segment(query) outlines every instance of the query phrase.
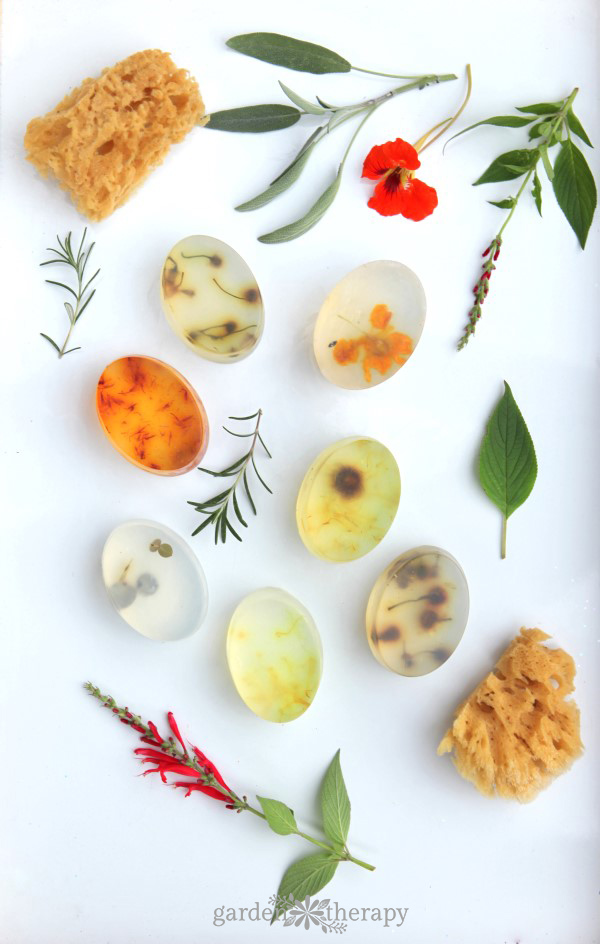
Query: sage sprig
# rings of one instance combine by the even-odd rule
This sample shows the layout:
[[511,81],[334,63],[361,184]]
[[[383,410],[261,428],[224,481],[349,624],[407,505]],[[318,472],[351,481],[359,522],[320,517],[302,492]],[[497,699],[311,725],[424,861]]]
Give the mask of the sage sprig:
[[[523,194],[531,183],[531,194],[540,217],[542,213],[542,185],[538,170],[541,166],[553,189],[557,202],[584,250],[597,204],[597,190],[591,171],[583,154],[573,140],[573,135],[591,148],[591,142],[583,126],[573,110],[573,102],[579,90],[575,88],[565,99],[559,102],[539,103],[515,108],[521,115],[502,115],[480,121],[459,132],[456,137],[483,125],[492,125],[520,129],[530,125],[528,135],[531,146],[508,151],[498,156],[475,182],[475,186],[524,178],[515,196],[488,202],[508,213],[492,243],[494,250],[489,257],[497,259],[504,231],[512,218]],[[458,345],[459,350],[464,348],[475,331],[481,316],[481,307],[488,293],[490,272],[481,277],[474,289],[475,302],[468,314],[468,323]],[[549,152],[554,147],[560,148],[553,166]]]
[[57,235],[57,240],[60,250],[50,247],[48,251],[54,253],[55,257],[40,263],[40,266],[57,265],[66,265],[75,271],[76,279],[76,286],[72,287],[62,282],[49,279],[44,280],[49,284],[55,285],[64,289],[73,297],[74,302],[65,301],[64,306],[69,322],[69,327],[65,340],[61,346],[48,335],[40,332],[41,336],[50,343],[57,353],[59,360],[67,354],[80,349],[80,346],[67,348],[74,327],[95,295],[95,288],[89,293],[89,287],[101,270],[99,269],[85,282],[85,273],[88,261],[95,244],[93,242],[89,247],[84,248],[87,231],[87,227],[83,233],[79,248],[75,254],[72,247],[72,235],[70,231],[62,242]]
[[190,751],[186,746],[172,711],[166,716],[172,736],[163,738],[153,722],[145,723],[140,716],[117,704],[111,696],[103,694],[97,686],[88,681],[83,687],[123,723],[139,733],[144,746],[136,748],[134,752],[141,762],[153,765],[144,774],[158,773],[164,783],[168,782],[166,775],[177,776],[173,786],[185,789],[187,797],[193,792],[199,792],[224,803],[227,809],[240,813],[248,812],[265,821],[276,835],[295,835],[319,848],[319,852],[296,861],[284,872],[275,901],[272,923],[296,903],[319,891],[333,878],[340,862],[351,862],[369,871],[374,871],[375,867],[351,855],[347,843],[350,821],[350,804],[340,765],[340,753],[338,749],[325,775],[320,794],[324,840],[299,830],[293,810],[279,800],[257,796],[261,809],[250,804],[246,796],[240,796],[230,788],[213,762],[197,747],[190,745]]
[[332,105],[318,96],[313,102],[280,81],[280,86],[291,105],[279,104],[254,105],[213,112],[208,118],[208,129],[233,132],[258,133],[279,130],[296,124],[301,118],[318,119],[318,127],[314,129],[293,160],[261,193],[237,206],[237,210],[243,212],[255,210],[269,203],[296,183],[317,146],[325,137],[348,121],[357,118],[361,118],[348,144],[335,174],[314,204],[300,218],[258,237],[262,243],[279,243],[295,239],[307,232],[320,220],[332,204],[339,190],[344,167],[351,148],[361,127],[377,108],[400,94],[457,79],[455,74],[408,76],[353,67],[345,58],[322,46],[274,33],[252,33],[233,37],[226,43],[229,47],[244,54],[273,64],[300,71],[318,74],[355,71],[393,78],[407,80],[379,96],[347,105]]
[[272,494],[271,490],[259,473],[255,458],[255,450],[259,442],[268,458],[272,457],[259,430],[261,420],[263,413],[260,409],[253,414],[241,417],[230,416],[229,419],[240,422],[256,419],[255,428],[250,432],[236,432],[224,427],[225,431],[234,437],[251,439],[248,451],[232,464],[221,471],[217,472],[199,466],[199,471],[218,478],[234,478],[231,486],[208,500],[201,502],[188,501],[196,510],[206,516],[204,521],[192,532],[193,537],[209,526],[214,525],[214,544],[225,543],[229,531],[240,543],[242,539],[231,522],[230,513],[232,507],[236,520],[245,528],[249,527],[241,511],[238,492],[242,485],[250,508],[256,517],[257,511],[256,506],[251,494],[249,482],[249,473],[251,468],[262,487]]
[[482,488],[502,513],[501,558],[506,558],[506,535],[508,518],[524,503],[531,493],[537,477],[537,460],[532,438],[509,386],[505,381],[505,392],[490,418],[482,444],[479,459],[479,476]]

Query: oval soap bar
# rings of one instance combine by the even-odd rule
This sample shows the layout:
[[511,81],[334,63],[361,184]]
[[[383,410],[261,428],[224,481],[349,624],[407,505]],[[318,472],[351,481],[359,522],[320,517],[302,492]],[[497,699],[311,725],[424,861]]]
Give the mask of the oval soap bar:
[[138,632],[148,638],[166,641],[182,639],[195,632],[205,618],[208,601],[208,591],[204,573],[194,553],[184,540],[164,525],[148,520],[134,520],[120,525],[112,531],[106,541],[102,555],[102,577],[108,596],[122,619]]
[[266,720],[277,722],[291,721],[303,714],[313,701],[319,685],[322,671],[322,649],[319,634],[311,615],[299,601],[282,589],[266,588],[254,592],[245,597],[235,610],[229,625],[227,637],[227,660],[234,684],[243,701],[258,716]]
[[367,554],[382,540],[392,523],[399,505],[401,486],[398,466],[391,452],[377,440],[365,437],[352,437],[335,443],[323,451],[312,463],[303,480],[297,499],[296,514],[298,530],[305,545],[316,556],[333,561],[350,561]]
[[130,356],[115,360],[105,368],[98,382],[96,399],[98,416],[103,429],[114,447],[134,465],[160,475],[174,475],[186,472],[195,467],[204,455],[208,444],[208,422],[202,402],[192,387],[174,368],[154,358],[141,356]]
[[418,278],[407,266],[393,261],[374,261],[360,266],[349,273],[334,287],[323,303],[316,321],[313,340],[315,356],[319,367],[326,379],[340,387],[348,389],[363,389],[377,385],[393,376],[406,362],[413,352],[420,338],[425,321],[426,305],[424,290]]
[[469,614],[469,593],[465,575],[459,563],[447,552],[437,547],[423,546],[406,552],[394,560],[376,581],[368,602],[366,617],[367,638],[374,656],[383,666],[403,676],[421,676],[435,670],[451,656],[463,636]]
[[210,360],[227,363],[244,358],[252,352],[261,338],[264,322],[264,308],[259,287],[249,267],[239,254],[227,244],[210,236],[193,235],[180,240],[170,251],[162,268],[161,293],[163,309],[171,328],[194,352]]

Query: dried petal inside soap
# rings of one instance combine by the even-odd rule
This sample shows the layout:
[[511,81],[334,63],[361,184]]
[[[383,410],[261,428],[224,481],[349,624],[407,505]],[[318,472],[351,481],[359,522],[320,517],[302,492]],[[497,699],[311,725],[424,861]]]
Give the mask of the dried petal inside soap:
[[227,363],[244,358],[252,352],[261,338],[264,322],[264,306],[258,285],[249,267],[238,253],[227,244],[210,236],[194,235],[182,239],[170,251],[162,268],[161,293],[163,309],[170,325],[176,334],[196,353],[211,360]]
[[364,437],[352,437],[335,443],[322,452],[311,465],[304,478],[297,499],[296,514],[298,530],[307,548],[315,555],[333,561],[349,561],[363,556],[375,547],[386,534],[395,516],[400,498],[400,476],[397,464],[391,452],[377,440]]
[[239,604],[230,621],[227,638],[227,660],[235,686],[246,705],[258,716],[268,721],[283,722],[292,720],[303,714],[313,701],[320,682],[322,667],[322,654],[320,638],[315,624],[310,614],[301,603],[285,591],[274,588],[266,588],[250,594]]
[[583,749],[580,737],[579,711],[574,701],[566,698],[574,689],[575,664],[571,656],[561,649],[551,649],[541,643],[550,636],[537,629],[521,629],[520,634],[509,645],[493,670],[457,710],[455,720],[438,747],[438,754],[452,752],[457,770],[484,794],[494,794],[522,801],[530,801],[557,776],[567,770]]
[[349,389],[364,389],[378,384],[391,377],[404,365],[415,349],[423,329],[426,306],[423,289],[416,275],[404,265],[391,261],[377,261],[360,266],[343,278],[333,289],[323,303],[316,322],[313,341],[315,355],[319,368],[327,379],[338,386]]
[[435,670],[449,659],[462,638],[467,621],[469,609],[469,594],[465,575],[457,561],[440,547],[423,546],[406,552],[394,560],[379,577],[370,595],[366,619],[367,638],[373,655],[385,667],[403,676],[420,676]]

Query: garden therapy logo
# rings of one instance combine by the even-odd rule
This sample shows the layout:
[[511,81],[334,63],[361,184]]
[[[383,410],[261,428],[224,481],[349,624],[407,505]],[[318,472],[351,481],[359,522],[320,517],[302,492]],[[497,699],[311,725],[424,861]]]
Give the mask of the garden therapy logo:
[[388,907],[380,908],[361,907],[345,908],[329,899],[312,899],[308,896],[302,901],[296,900],[291,892],[286,899],[276,894],[269,899],[269,907],[261,909],[258,901],[250,908],[219,907],[214,910],[213,926],[220,927],[229,922],[262,921],[273,921],[273,916],[284,914],[282,922],[285,927],[295,926],[309,930],[314,927],[318,927],[325,933],[345,933],[349,922],[382,922],[384,927],[403,927],[409,908]]

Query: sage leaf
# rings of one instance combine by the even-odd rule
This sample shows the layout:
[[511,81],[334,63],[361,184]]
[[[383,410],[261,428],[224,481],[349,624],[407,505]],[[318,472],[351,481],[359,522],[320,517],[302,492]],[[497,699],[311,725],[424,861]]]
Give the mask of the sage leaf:
[[532,193],[539,215],[542,216],[542,194],[541,183],[537,174],[535,171],[533,181]]
[[344,847],[347,839],[350,825],[351,806],[341,769],[340,758],[340,752],[338,749],[325,775],[320,796],[324,830],[325,834],[331,841]]
[[317,104],[313,103],[299,95],[292,90],[282,82],[279,80],[279,84],[285,94],[297,107],[310,114],[321,116],[326,113],[326,109]]
[[341,165],[335,178],[305,215],[299,219],[276,230],[258,237],[260,242],[269,244],[274,243],[279,243],[292,240],[302,235],[314,226],[321,219],[333,202],[340,186],[342,173]]
[[293,811],[283,803],[279,801],[263,797],[256,796],[260,803],[268,824],[273,831],[280,835],[288,835],[297,832],[297,825],[294,816]]
[[570,130],[582,140],[590,147],[594,147],[591,142],[580,121],[571,109],[567,113],[567,122]]
[[271,924],[272,924],[291,907],[298,901],[303,901],[308,896],[312,896],[322,889],[333,878],[339,861],[327,853],[321,852],[303,858],[292,864],[286,871],[283,876],[277,892],[278,901],[285,900],[285,905],[275,906]]
[[554,169],[554,177],[552,184],[557,201],[567,220],[577,236],[581,246],[584,250],[597,202],[597,193],[594,179],[583,154],[571,140],[565,140],[561,145]]
[[245,55],[293,70],[319,74],[349,72],[352,67],[348,61],[328,48],[280,34],[267,32],[255,32],[234,36],[227,41],[227,46]]
[[474,182],[474,186],[489,183],[494,183],[516,179],[529,171],[535,159],[536,151],[529,149],[522,149],[506,152],[495,159],[481,176]]
[[532,490],[537,476],[537,460],[532,439],[509,385],[505,381],[505,392],[490,418],[482,444],[479,459],[479,478],[484,491],[501,512],[503,517],[501,551],[502,559],[506,557],[506,523],[513,512],[525,502]]
[[235,209],[240,212],[252,211],[267,204],[291,187],[300,176],[317,142],[316,137],[323,129],[319,128],[305,144],[289,166],[271,183],[267,189],[254,198],[239,205]]
[[511,197],[506,199],[498,201],[486,201],[489,203],[501,209],[512,209],[516,205],[516,201],[514,197]]
[[560,103],[540,103],[526,106],[516,107],[516,110],[525,113],[530,113],[538,116],[547,115],[555,115],[560,110],[563,103],[559,102]]
[[206,125],[207,129],[231,132],[260,133],[283,129],[292,126],[301,118],[300,110],[287,105],[275,104],[265,104],[261,105],[247,106],[214,112],[210,114]]

